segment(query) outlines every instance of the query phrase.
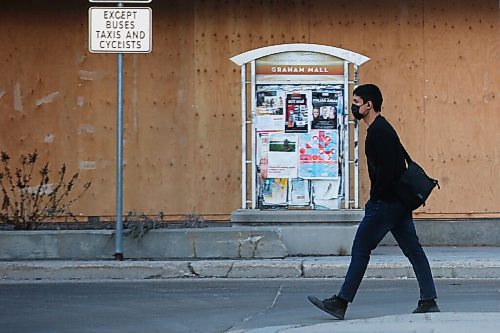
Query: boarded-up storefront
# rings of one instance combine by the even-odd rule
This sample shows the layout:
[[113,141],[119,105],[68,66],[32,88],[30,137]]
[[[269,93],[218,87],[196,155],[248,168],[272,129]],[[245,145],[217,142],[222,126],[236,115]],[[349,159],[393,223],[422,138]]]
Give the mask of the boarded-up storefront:
[[[497,195],[500,191],[500,121],[498,95],[500,84],[500,44],[499,5],[497,0],[343,1],[153,0],[153,49],[151,54],[125,55],[125,127],[124,212],[133,210],[150,214],[187,214],[192,212],[224,218],[241,205],[241,109],[239,68],[228,59],[250,49],[282,43],[314,43],[348,49],[372,58],[362,69],[360,83],[378,83],[384,95],[383,114],[393,123],[411,154],[431,175],[439,180],[442,187],[418,213],[425,217],[500,217]],[[82,181],[93,181],[90,191],[74,205],[74,214],[106,216],[114,215],[115,199],[116,97],[116,55],[92,54],[88,52],[88,2],[83,0],[4,1],[0,6],[1,45],[0,56],[0,148],[15,156],[38,149],[41,156],[55,167],[65,162],[70,170],[79,171]],[[361,203],[367,198],[369,184],[363,154],[361,150]]]

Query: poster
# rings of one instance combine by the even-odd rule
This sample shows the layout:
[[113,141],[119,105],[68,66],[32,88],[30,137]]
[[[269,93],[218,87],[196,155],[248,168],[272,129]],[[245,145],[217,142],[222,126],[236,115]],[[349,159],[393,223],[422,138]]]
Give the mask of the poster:
[[312,94],[312,110],[310,119],[311,121],[310,129],[337,129],[338,108],[338,96],[335,92],[313,91]]
[[297,178],[298,168],[298,152],[297,148],[298,144],[298,138],[296,134],[272,133],[269,136],[268,168],[267,176],[270,178]]
[[256,99],[256,125],[257,131],[265,131],[269,132],[276,131],[283,131],[283,125],[285,120],[284,115],[284,100],[285,96],[283,91],[280,90],[278,86],[275,85],[271,86],[261,85],[257,86]]
[[257,146],[258,172],[260,173],[260,177],[263,178],[268,178],[268,164],[269,142],[269,134],[265,133],[259,133],[258,136]]
[[263,186],[262,192],[263,200],[263,205],[287,205],[287,197],[288,191],[287,187],[288,183],[288,179],[284,178],[280,179],[281,178],[268,178],[263,180]]
[[308,206],[310,203],[310,194],[309,185],[310,181],[300,178],[289,179],[289,190],[288,194],[289,202],[288,200],[289,205],[294,206]]
[[306,179],[330,179],[337,178],[339,174],[338,165],[338,130],[312,130],[308,133],[300,134],[299,143],[299,168],[298,177]]
[[279,90],[268,90],[266,86],[258,86],[257,89],[257,110],[256,108],[257,115],[283,115],[283,111],[284,105],[283,96]]
[[340,178],[335,180],[311,180],[312,185],[311,185],[313,193],[313,202],[315,206],[314,209],[338,209],[340,206],[340,200],[339,196],[340,190]]
[[313,207],[317,209],[338,209],[343,199],[339,194],[342,188],[340,163],[340,151],[341,139],[339,135],[342,129],[343,97],[343,84],[288,84],[279,82],[256,85],[255,104],[256,147],[258,208],[271,209],[290,207],[300,208]]
[[286,93],[286,104],[285,133],[308,133],[308,96],[311,93],[302,92],[300,93]]

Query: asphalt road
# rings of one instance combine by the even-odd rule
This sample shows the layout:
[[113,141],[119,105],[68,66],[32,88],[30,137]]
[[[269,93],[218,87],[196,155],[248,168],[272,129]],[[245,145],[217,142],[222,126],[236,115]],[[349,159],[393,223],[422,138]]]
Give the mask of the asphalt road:
[[[81,332],[89,333],[192,332],[228,332],[232,330],[296,324],[309,325],[332,321],[331,317],[313,307],[306,299],[307,294],[313,294],[321,298],[328,297],[339,289],[342,280],[322,279],[272,280],[178,279],[171,280],[91,282],[25,283],[0,283],[0,332],[10,333]],[[364,280],[354,303],[350,305],[346,316],[347,320],[409,313],[415,308],[418,297],[418,287],[415,280]],[[441,311],[470,313],[473,317],[475,312],[500,312],[500,280],[436,280]]]

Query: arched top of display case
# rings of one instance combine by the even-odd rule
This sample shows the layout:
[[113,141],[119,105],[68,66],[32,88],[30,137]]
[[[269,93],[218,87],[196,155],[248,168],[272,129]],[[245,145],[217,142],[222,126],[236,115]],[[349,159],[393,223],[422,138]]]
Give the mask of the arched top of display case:
[[245,52],[230,58],[230,60],[240,66],[249,62],[269,55],[286,52],[298,52],[296,51],[314,52],[326,54],[334,56],[359,66],[371,59],[363,55],[347,50],[335,47],[317,44],[295,43],[293,44],[282,44],[263,47]]

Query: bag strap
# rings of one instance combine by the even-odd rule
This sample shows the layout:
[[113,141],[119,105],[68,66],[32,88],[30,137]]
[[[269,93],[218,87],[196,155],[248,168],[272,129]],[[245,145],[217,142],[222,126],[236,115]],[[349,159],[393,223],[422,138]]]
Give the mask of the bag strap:
[[[404,147],[400,141],[401,148],[403,149],[404,156],[407,163],[413,162],[409,154]],[[440,188],[440,186],[438,180],[432,178],[427,176],[431,181],[435,183],[438,188],[439,190]]]
[[410,156],[401,142],[402,141],[398,141],[400,142],[400,145],[403,151],[405,159],[408,164],[413,161]]

